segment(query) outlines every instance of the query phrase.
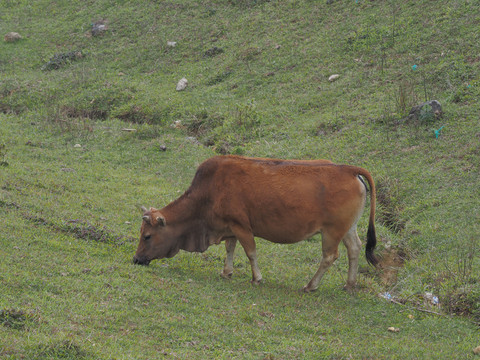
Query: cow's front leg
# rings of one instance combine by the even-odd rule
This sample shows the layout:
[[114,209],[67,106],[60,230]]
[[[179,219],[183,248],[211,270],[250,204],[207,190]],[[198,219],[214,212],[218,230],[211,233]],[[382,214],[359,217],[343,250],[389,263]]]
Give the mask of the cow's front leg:
[[246,230],[239,226],[232,226],[231,228],[236,237],[244,249],[247,256],[250,262],[251,267],[252,271],[252,284],[258,285],[262,281],[262,276],[257,262],[256,245],[254,239],[254,235],[250,231]]
[[237,240],[236,238],[229,238],[225,240],[226,256],[224,264],[224,268],[221,274],[222,277],[227,278],[227,279],[231,277],[233,273],[233,267],[234,251],[236,246]]

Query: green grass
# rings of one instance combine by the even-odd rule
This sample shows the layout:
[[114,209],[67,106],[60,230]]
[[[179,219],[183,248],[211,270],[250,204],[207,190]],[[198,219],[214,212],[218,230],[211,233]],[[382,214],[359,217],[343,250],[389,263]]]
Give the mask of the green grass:
[[[210,358],[214,359],[471,358],[478,343],[478,324],[480,319],[479,172],[479,35],[477,23],[480,7],[476,1],[414,1],[335,1],[328,6],[325,1],[186,1],[141,3],[122,1],[0,1],[0,32],[18,31],[24,38],[16,43],[0,42],[0,317],[0,357],[10,359],[92,359]],[[378,253],[398,252],[405,260],[395,277],[385,280],[386,272],[370,270],[362,258],[358,292],[352,296],[340,290],[346,279],[347,265],[345,249],[314,294],[299,293],[318,267],[321,245],[318,238],[288,247],[258,240],[259,259],[265,283],[258,287],[249,286],[250,266],[241,248],[237,249],[234,277],[228,282],[219,277],[224,255],[223,246],[213,247],[203,254],[180,253],[175,258],[153,262],[149,268],[132,266],[141,219],[138,205],[161,207],[178,197],[188,186],[201,161],[220,152],[280,158],[324,158],[365,167],[372,172],[379,188]],[[441,119],[427,116],[417,121],[404,120],[411,107],[427,99],[439,99],[445,112]],[[108,30],[100,36],[90,36],[92,22],[105,19]],[[175,92],[175,84],[184,76],[190,83],[184,92]],[[427,291],[439,297],[440,307],[433,306],[423,297]],[[389,303],[377,295],[389,291],[401,305]],[[65,58],[58,69],[47,69],[48,61]],[[366,216],[360,221],[360,238],[366,237]],[[329,83],[329,75],[339,73],[339,80]],[[397,334],[386,331],[391,326],[401,329]],[[433,132],[444,125],[438,140]],[[167,47],[167,41],[177,41],[177,47]]]

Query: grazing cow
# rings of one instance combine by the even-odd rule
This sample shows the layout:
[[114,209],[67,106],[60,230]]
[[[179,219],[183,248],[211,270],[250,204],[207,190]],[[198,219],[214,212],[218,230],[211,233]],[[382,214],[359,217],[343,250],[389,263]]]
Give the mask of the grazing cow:
[[338,257],[338,246],[342,240],[347,249],[349,261],[348,279],[344,289],[350,290],[355,286],[361,242],[357,234],[357,223],[363,211],[366,200],[366,185],[360,176],[365,178],[370,188],[370,213],[366,247],[366,260],[374,266],[378,263],[373,251],[376,245],[374,220],[376,195],[374,182],[369,172],[361,167],[335,164],[326,160],[286,160],[242,157],[236,156],[217,156],[207,160],[199,166],[190,187],[181,197],[159,210],[152,208],[144,210],[140,241],[133,260],[135,264],[149,265],[150,260],[175,256],[180,249],[192,252],[203,252],[211,245],[225,240],[226,256],[222,276],[231,277],[233,270],[233,257],[237,239],[243,247],[251,265],[252,273],[252,283],[258,284],[262,278],[257,262],[255,236],[277,243],[289,244],[298,242],[318,233],[322,233],[322,257],[319,269],[303,290],[308,292],[316,290],[324,273]]

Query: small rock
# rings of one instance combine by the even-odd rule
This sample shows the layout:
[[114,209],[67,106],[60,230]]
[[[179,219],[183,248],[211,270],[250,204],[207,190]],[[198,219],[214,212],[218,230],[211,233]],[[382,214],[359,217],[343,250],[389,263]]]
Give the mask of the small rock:
[[166,151],[167,149],[168,148],[164,145],[160,145],[159,147],[160,151]]
[[100,35],[107,30],[106,20],[102,20],[92,24],[92,28],[91,32],[92,36],[96,36]]
[[387,330],[390,332],[392,332],[396,333],[400,331],[399,328],[391,327],[390,326]]
[[427,117],[431,117],[438,118],[442,117],[443,113],[442,107],[439,101],[435,100],[430,100],[416,106],[411,109],[408,116],[408,120],[418,120]]
[[276,50],[279,50],[281,47],[281,45],[277,44],[275,47]]
[[181,91],[185,90],[188,84],[188,80],[186,78],[182,78],[177,84],[176,89],[177,91]]
[[132,223],[128,221],[125,221],[125,225],[126,224],[128,225]]
[[81,148],[83,147],[79,144],[75,144],[74,147],[75,148]]
[[410,314],[408,316],[409,319],[414,319],[414,315]]
[[172,41],[167,41],[167,46],[170,47],[176,47],[177,43],[178,42]]
[[328,81],[333,82],[339,78],[341,76],[338,74],[334,74],[330,76],[328,80]]
[[480,346],[477,346],[473,351],[475,355],[480,355]]
[[15,32],[8,32],[4,37],[4,41],[7,42],[15,42],[21,39],[22,39],[22,37],[19,33]]

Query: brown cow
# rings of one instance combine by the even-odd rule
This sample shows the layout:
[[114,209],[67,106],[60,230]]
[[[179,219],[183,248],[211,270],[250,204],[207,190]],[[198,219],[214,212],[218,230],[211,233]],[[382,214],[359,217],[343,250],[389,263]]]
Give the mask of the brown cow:
[[286,160],[242,157],[236,156],[218,156],[207,160],[200,165],[190,187],[181,197],[159,210],[152,208],[144,210],[140,241],[133,260],[135,264],[147,265],[154,259],[174,257],[180,249],[192,252],[203,252],[211,245],[226,241],[226,257],[222,276],[231,277],[233,270],[233,257],[237,239],[243,247],[250,262],[253,276],[252,283],[258,283],[263,279],[257,263],[255,236],[277,243],[289,244],[298,242],[318,233],[322,234],[322,258],[319,269],[311,280],[303,289],[307,292],[316,290],[324,273],[338,257],[338,246],[342,240],[347,249],[349,261],[348,281],[345,287],[348,291],[355,286],[361,242],[357,234],[357,223],[363,211],[366,200],[366,186],[360,176],[366,179],[370,188],[370,213],[365,256],[370,264],[377,265],[377,260],[373,252],[376,245],[374,220],[376,195],[374,182],[369,172],[363,168],[346,165],[338,165],[326,160]]

